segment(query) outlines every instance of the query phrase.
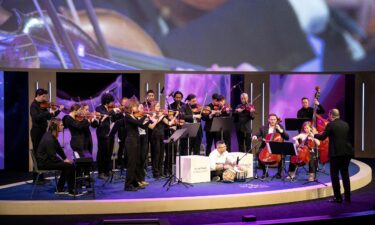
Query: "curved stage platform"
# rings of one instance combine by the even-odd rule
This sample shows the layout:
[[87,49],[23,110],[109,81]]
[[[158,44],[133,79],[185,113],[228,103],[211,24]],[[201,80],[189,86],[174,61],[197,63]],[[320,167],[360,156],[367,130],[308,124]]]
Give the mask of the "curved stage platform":
[[[149,178],[150,186],[145,189],[134,192],[123,192],[123,182],[108,183],[103,187],[103,181],[96,180],[96,200],[93,200],[90,194],[73,199],[71,196],[55,196],[53,183],[38,186],[33,200],[30,200],[32,185],[25,182],[21,182],[9,185],[0,186],[0,215],[67,215],[90,214],[117,214],[163,212],[187,211],[221,209],[271,205],[317,199],[332,196],[332,190],[329,175],[318,172],[318,180],[328,186],[313,182],[305,184],[306,180],[305,170],[300,169],[298,177],[296,181],[272,179],[272,181],[250,180],[246,182],[224,183],[220,182],[200,183],[188,188],[181,184],[172,186],[168,192],[163,186],[167,179],[156,180]],[[357,160],[352,160],[350,165],[351,187],[353,191],[359,189],[370,183],[372,178],[372,171],[369,165]],[[269,169],[272,176],[275,169]],[[330,165],[326,165],[327,170]]]

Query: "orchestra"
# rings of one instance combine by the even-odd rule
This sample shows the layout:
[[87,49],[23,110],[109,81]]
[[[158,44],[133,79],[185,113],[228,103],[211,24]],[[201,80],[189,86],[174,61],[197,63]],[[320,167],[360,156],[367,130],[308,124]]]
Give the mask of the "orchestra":
[[[116,161],[117,168],[126,169],[125,191],[135,191],[145,188],[150,184],[146,181],[148,158],[150,152],[152,174],[154,179],[161,179],[173,174],[174,157],[178,155],[204,155],[210,158],[211,180],[216,181],[233,181],[238,174],[244,172],[228,154],[232,151],[231,146],[232,131],[218,132],[211,132],[212,123],[215,117],[226,117],[232,120],[235,134],[238,142],[238,152],[250,153],[252,140],[260,139],[261,143],[259,150],[255,152],[254,157],[258,168],[262,169],[262,179],[268,178],[268,168],[277,167],[276,178],[281,178],[282,166],[286,156],[271,153],[266,143],[271,141],[282,142],[289,139],[289,135],[281,124],[281,119],[274,113],[268,114],[268,124],[260,128],[258,132],[253,134],[251,122],[256,118],[256,110],[247,93],[241,93],[240,98],[241,103],[232,109],[230,105],[226,103],[224,96],[215,92],[211,97],[211,103],[205,104],[207,94],[203,102],[197,102],[197,96],[190,92],[183,102],[184,94],[180,91],[173,91],[168,97],[174,97],[172,103],[167,102],[166,109],[162,108],[160,102],[156,101],[154,91],[148,89],[145,100],[142,104],[136,97],[129,98],[123,97],[117,106],[113,94],[106,93],[101,96],[101,105],[94,107],[95,111],[91,113],[87,104],[73,104],[68,112],[62,119],[64,126],[71,134],[70,145],[72,150],[78,153],[78,157],[85,157],[84,152],[92,153],[93,145],[90,128],[96,129],[97,143],[97,153],[96,166],[99,179],[108,179],[111,171],[111,157],[116,133],[119,147],[117,154]],[[293,180],[297,168],[306,164],[309,168],[309,182],[315,179],[318,160],[317,156],[319,140],[313,138],[313,134],[316,130],[311,121],[306,121],[302,127],[301,133],[293,138],[298,150],[298,155],[290,157],[289,170],[289,179]],[[31,107],[31,112],[33,124],[31,132],[33,144],[37,148],[39,136],[43,136],[44,132],[37,132],[38,129],[46,131],[46,121],[58,115],[63,107],[46,102],[46,91],[38,90],[34,101]],[[182,138],[177,147],[172,147],[173,143],[164,143],[172,134],[186,123],[192,123],[199,124],[198,134],[194,137]],[[297,118],[305,118],[314,119],[316,115],[324,113],[324,108],[319,103],[317,98],[314,98],[314,108],[309,107],[309,100],[305,97],[301,99],[302,107],[297,114]],[[214,143],[214,151],[210,151]],[[253,178],[258,178],[256,173]]]

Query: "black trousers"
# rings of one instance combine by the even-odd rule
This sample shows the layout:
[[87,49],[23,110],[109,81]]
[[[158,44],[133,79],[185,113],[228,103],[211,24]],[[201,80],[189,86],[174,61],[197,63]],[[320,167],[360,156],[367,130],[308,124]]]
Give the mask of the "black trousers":
[[333,191],[334,193],[334,197],[338,199],[342,199],[340,189],[339,174],[340,172],[343,183],[344,191],[344,195],[346,199],[350,199],[351,195],[350,186],[349,169],[349,165],[351,158],[352,157],[346,156],[342,156],[340,157],[331,157],[330,160],[330,173]]
[[251,133],[242,132],[240,131],[236,131],[238,144],[239,148],[239,152],[247,152],[251,147]]
[[164,175],[168,175],[172,174],[173,171],[172,170],[173,163],[177,155],[177,144],[175,143],[168,143],[170,144],[165,144],[165,152],[166,150],[164,165]]
[[139,168],[141,168],[140,143],[140,137],[138,136],[127,136],[125,142],[125,148],[127,149],[128,155],[128,162],[127,173],[125,183],[125,188],[128,187],[132,187],[130,186],[136,187],[138,186],[138,182],[140,182],[140,173]]
[[40,169],[47,170],[61,170],[60,178],[59,178],[57,186],[58,191],[63,191],[64,189],[65,183],[67,182],[69,192],[75,191],[74,190],[74,166],[71,164],[62,161],[60,162],[56,162],[46,163],[39,165]]
[[147,162],[148,152],[148,136],[146,135],[140,135],[140,155],[139,153],[140,160],[139,167],[137,170],[137,176],[140,181],[145,181],[146,173]]
[[230,152],[231,152],[231,131],[226,131],[224,132],[223,133],[223,139],[225,143],[227,146],[227,151]]
[[[40,128],[35,128],[33,127],[30,132],[31,139],[33,147],[33,150],[36,158],[36,156],[39,144],[44,134],[45,132],[46,134],[46,129]],[[33,173],[33,180],[35,181],[36,179],[37,173]],[[42,175],[41,174],[40,179],[44,179],[44,176]]]
[[163,141],[164,139],[163,135],[152,135],[151,144],[152,142],[151,149],[152,166],[153,176],[156,177],[161,176],[162,174],[162,167],[164,159],[164,145]]
[[214,145],[216,149],[216,142],[220,140],[221,139],[220,134],[220,132],[211,132],[207,131],[205,132],[206,136],[206,147],[205,152],[206,156],[210,156],[209,155],[211,151],[212,146],[212,142],[215,142],[213,143]]
[[200,155],[200,148],[202,141],[202,136],[203,134],[201,126],[198,131],[197,136],[193,138],[190,138],[190,150],[189,148],[190,153],[196,155]]
[[99,174],[102,173],[108,174],[110,170],[111,151],[110,150],[110,139],[106,137],[98,137],[98,146],[97,159],[96,159],[98,171]]
[[119,149],[118,149],[116,165],[120,167],[121,168],[127,168],[127,153],[125,147],[125,143],[124,139],[122,142],[120,139],[119,144]]

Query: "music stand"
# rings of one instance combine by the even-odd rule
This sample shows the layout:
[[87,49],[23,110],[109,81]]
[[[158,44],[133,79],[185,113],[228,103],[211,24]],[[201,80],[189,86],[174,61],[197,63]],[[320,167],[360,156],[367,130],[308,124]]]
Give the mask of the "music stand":
[[[283,181],[285,178],[284,173],[286,173],[285,164],[285,155],[289,155],[294,156],[292,155],[297,155],[297,151],[296,147],[293,143],[289,142],[275,142],[271,141],[267,143],[267,146],[269,150],[272,154],[279,154],[282,156],[281,163],[282,163],[281,170],[281,174]],[[276,175],[275,175],[270,179],[273,180]]]
[[232,124],[232,119],[229,117],[214,117],[213,120],[212,125],[210,131],[211,132],[220,132],[221,136],[221,140],[223,140],[223,132],[226,131],[231,131],[233,123]]
[[190,154],[190,138],[195,138],[197,135],[200,127],[200,123],[185,123],[182,127],[182,129],[186,129],[186,133],[181,137],[183,138],[187,138],[187,150],[189,156]]
[[[172,168],[172,173],[167,180],[163,186],[164,187],[168,185],[167,190],[167,192],[170,188],[172,186],[176,184],[183,184],[187,189],[189,186],[193,186],[193,185],[183,182],[181,176],[181,152],[180,150],[179,159],[179,179],[176,175],[176,170],[173,174],[173,170]],[[165,144],[172,143],[172,158],[173,160],[174,144],[174,143],[178,142],[180,138],[181,138],[188,134],[187,133],[188,130],[185,128],[181,128],[183,129],[179,129],[174,132],[171,137],[166,140],[163,141]],[[176,181],[176,182],[172,184],[172,183],[175,179]]]
[[311,121],[311,119],[307,118],[285,118],[285,126],[286,130],[295,130],[300,131],[302,126],[304,122],[309,121]]

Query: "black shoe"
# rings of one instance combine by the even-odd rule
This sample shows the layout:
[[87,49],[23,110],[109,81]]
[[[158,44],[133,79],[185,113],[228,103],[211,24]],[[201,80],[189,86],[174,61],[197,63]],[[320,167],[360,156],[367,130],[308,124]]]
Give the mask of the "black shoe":
[[279,173],[277,173],[275,177],[277,178],[275,179],[281,179],[281,174]]
[[328,200],[328,202],[335,203],[342,203],[343,200],[340,198],[332,198]]

